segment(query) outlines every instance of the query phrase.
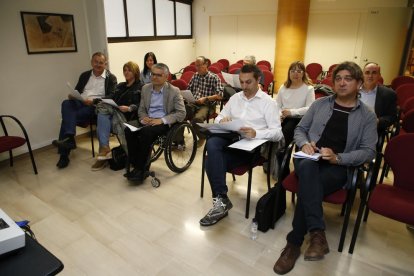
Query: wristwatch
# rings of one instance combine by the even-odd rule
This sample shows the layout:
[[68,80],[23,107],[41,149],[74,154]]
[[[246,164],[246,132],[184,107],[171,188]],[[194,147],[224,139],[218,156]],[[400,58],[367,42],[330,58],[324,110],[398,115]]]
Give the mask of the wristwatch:
[[342,158],[338,155],[336,155],[335,159],[338,165],[340,163],[341,159]]

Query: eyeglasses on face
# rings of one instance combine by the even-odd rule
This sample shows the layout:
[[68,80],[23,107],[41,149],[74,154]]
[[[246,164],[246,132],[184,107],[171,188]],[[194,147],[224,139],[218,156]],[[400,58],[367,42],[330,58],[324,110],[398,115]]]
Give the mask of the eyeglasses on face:
[[162,74],[151,72],[151,76],[154,77],[161,77],[164,75]]
[[299,69],[292,69],[291,68],[290,73],[299,73],[299,74],[303,72],[303,70]]

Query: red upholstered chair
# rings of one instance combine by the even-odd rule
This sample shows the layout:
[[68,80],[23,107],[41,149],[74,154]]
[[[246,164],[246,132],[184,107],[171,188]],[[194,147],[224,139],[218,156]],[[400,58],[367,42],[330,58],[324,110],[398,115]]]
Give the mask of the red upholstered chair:
[[230,65],[229,60],[225,59],[219,59],[217,62],[222,64],[223,66],[223,70],[227,72],[229,65]]
[[332,64],[328,69],[328,75],[331,74],[332,74],[333,70],[339,65],[337,64]]
[[267,93],[273,97],[274,89],[274,77],[272,72],[264,70],[265,71],[262,71],[264,75],[265,81],[264,79],[263,91]]
[[220,79],[222,84],[226,84],[226,82],[221,72],[219,73],[217,73],[217,75]]
[[235,63],[242,65],[243,65],[244,62],[242,58],[241,60],[239,60]]
[[[38,175],[38,173],[34,158],[29,139],[28,135],[24,127],[20,121],[16,117],[9,115],[0,115],[0,121],[2,128],[3,132],[3,136],[0,136],[0,153],[9,151],[9,158],[10,166],[13,166],[13,155],[12,150],[21,146],[26,143],[28,148],[34,172]],[[9,132],[7,131],[6,124],[7,121],[16,122],[23,134],[23,137],[19,136],[15,136],[9,135]]]
[[[248,175],[248,182],[246,203],[245,216],[246,219],[249,218],[250,200],[251,189],[252,175],[253,168],[257,166],[262,166],[269,159],[267,170],[267,182],[268,190],[270,190],[270,166],[272,155],[271,156],[273,143],[269,142],[266,143],[270,143],[270,147],[269,151],[267,158],[260,156],[260,146],[255,149],[255,154],[257,154],[257,158],[256,158],[249,164],[242,165],[238,167],[234,168],[227,172],[233,174],[233,181],[235,181],[235,175],[239,176],[244,175],[247,171]],[[205,167],[205,163],[208,157],[206,143],[203,150],[202,170],[201,181],[201,186],[200,197],[203,197],[204,191]]]
[[265,65],[257,65],[258,68],[262,71],[269,71],[268,67]]
[[399,76],[395,78],[394,78],[391,83],[391,88],[395,90],[400,86],[404,84],[414,83],[414,78],[409,76]]
[[237,63],[230,65],[228,71],[229,69],[229,72],[235,69],[239,69],[244,65]]
[[371,184],[370,177],[367,178],[364,188],[351,242],[349,249],[349,254],[353,253],[363,213],[365,208],[381,215],[397,221],[411,225],[414,225],[414,178],[412,174],[413,170],[412,161],[414,154],[414,133],[399,135],[390,140],[386,147],[384,155],[385,162],[391,166],[394,174],[394,180],[392,185],[382,183],[381,181],[374,187],[372,192],[368,198],[368,193]]
[[185,80],[181,79],[177,79],[175,80],[171,80],[171,82],[170,82],[173,86],[177,87],[181,90],[186,90],[188,86],[187,82]]
[[262,60],[257,62],[257,66],[262,65],[266,66],[267,67],[269,71],[271,71],[271,67],[272,69],[270,62],[266,60]]
[[223,64],[219,63],[220,62],[217,62],[213,63],[209,66],[213,66],[216,67],[221,71],[225,70],[224,69],[224,68]]
[[400,114],[400,118],[403,119],[404,114],[405,110],[404,109],[406,104],[409,99],[414,97],[414,83],[406,83],[408,84],[403,84],[401,85],[395,90],[397,95],[397,105],[399,108]]
[[[350,216],[352,206],[354,201],[356,190],[357,183],[359,176],[359,169],[355,167],[354,170],[352,183],[352,187],[348,190],[341,189],[331,194],[324,197],[324,202],[334,204],[338,204],[342,205],[341,215],[344,215],[344,220],[341,233],[340,240],[338,248],[338,252],[342,252],[343,247],[345,239]],[[291,192],[295,195],[298,191],[298,179],[295,173],[296,172],[292,172],[283,180],[282,185],[286,190]],[[293,143],[288,146],[287,152],[292,151],[293,147]],[[281,171],[285,171],[285,169],[281,167]],[[288,162],[285,164],[289,164]],[[292,197],[293,200],[293,194]]]
[[324,78],[321,82],[321,84],[324,84],[330,86],[332,89],[333,87],[333,85],[331,77],[326,77],[328,78]]
[[183,73],[180,78],[180,79],[184,80],[188,85],[190,81],[195,73],[192,71],[186,71],[188,72],[183,72]]
[[188,71],[191,71],[195,73],[197,72],[196,66],[194,65],[189,65],[185,67],[184,66],[183,73],[184,73]]
[[317,83],[317,80],[319,76],[322,72],[322,65],[318,63],[311,63],[306,66],[306,72],[313,83]]
[[208,70],[213,73],[217,74],[221,72],[221,70],[217,67],[212,65],[208,67]]

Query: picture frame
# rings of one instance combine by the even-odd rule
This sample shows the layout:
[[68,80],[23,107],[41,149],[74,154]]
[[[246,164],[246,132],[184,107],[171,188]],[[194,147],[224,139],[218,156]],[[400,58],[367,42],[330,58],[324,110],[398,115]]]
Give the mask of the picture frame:
[[21,11],[21,17],[27,52],[29,54],[59,53],[68,52],[77,52],[77,47],[73,15],[67,14],[48,13],[42,12],[29,12]]

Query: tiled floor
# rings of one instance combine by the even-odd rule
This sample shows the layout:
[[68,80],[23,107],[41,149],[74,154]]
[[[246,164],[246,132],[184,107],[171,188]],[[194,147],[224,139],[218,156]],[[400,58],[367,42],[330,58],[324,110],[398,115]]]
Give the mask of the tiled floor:
[[[89,168],[94,162],[90,150],[90,141],[82,137],[78,142],[78,148],[74,151],[68,168],[59,171],[55,166],[57,159],[56,150],[52,148],[36,152],[35,156],[39,171],[38,175],[33,174],[29,158],[19,158],[11,169],[6,162],[0,162],[0,207],[15,220],[28,219],[40,242],[61,259],[65,266],[62,275],[274,275],[272,268],[285,243],[285,237],[290,228],[294,206],[288,202],[287,211],[277,224],[275,229],[264,233],[260,232],[256,241],[249,239],[250,220],[244,218],[247,176],[238,177],[234,184],[228,175],[229,194],[234,206],[227,217],[215,226],[206,228],[200,227],[198,221],[211,207],[211,192],[207,186],[205,198],[199,198],[200,189],[201,149],[189,170],[181,174],[171,173],[162,157],[152,165],[162,183],[158,189],[153,188],[148,178],[142,185],[132,186],[122,177],[123,171],[112,171],[108,168],[94,173]],[[367,224],[362,224],[354,255],[349,255],[347,251],[356,215],[354,210],[352,215],[344,252],[337,252],[341,219],[338,206],[326,204],[325,209],[327,228],[327,237],[331,250],[324,260],[319,262],[305,262],[301,256],[290,275],[414,275],[414,232],[410,232],[405,225],[371,213]],[[265,177],[260,168],[254,171],[250,218],[252,218],[257,200],[266,190]]]

